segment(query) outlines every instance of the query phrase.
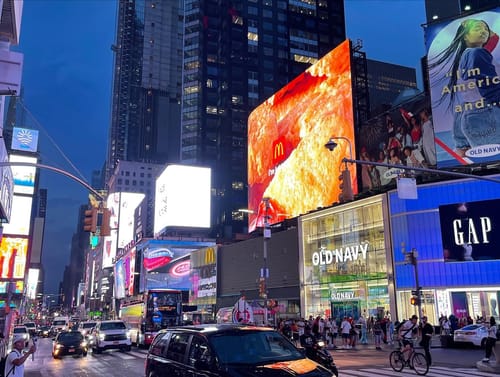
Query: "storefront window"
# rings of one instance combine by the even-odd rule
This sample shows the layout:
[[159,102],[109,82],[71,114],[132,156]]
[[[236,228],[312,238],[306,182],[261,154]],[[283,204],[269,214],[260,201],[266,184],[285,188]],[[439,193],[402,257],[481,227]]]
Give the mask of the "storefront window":
[[303,274],[304,296],[305,304],[302,315],[343,316],[351,316],[356,319],[359,315],[372,316],[382,316],[388,314],[389,306],[389,297],[387,275],[387,262],[384,238],[382,207],[380,200],[372,200],[340,209],[333,209],[314,216],[304,216],[302,224],[304,269]]

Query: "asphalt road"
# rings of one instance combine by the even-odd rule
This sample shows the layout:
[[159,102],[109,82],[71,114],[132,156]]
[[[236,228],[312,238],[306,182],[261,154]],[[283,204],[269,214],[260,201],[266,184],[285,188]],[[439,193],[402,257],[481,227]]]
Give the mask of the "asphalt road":
[[[87,357],[79,357],[67,356],[62,359],[54,360],[51,355],[52,343],[50,339],[39,339],[34,362],[30,357],[26,363],[25,372],[25,377],[95,377],[106,376],[127,377],[144,376],[144,360],[148,350],[133,348],[132,352],[108,351],[94,355],[90,351]],[[415,376],[414,371],[408,370],[395,374],[390,368],[388,358],[393,348],[385,345],[382,350],[376,350],[373,345],[360,346],[355,350],[346,350],[342,349],[331,351],[340,371],[340,377],[360,377],[397,376],[403,377],[407,375]],[[485,350],[469,348],[462,349],[432,348],[434,362],[428,376],[452,377],[461,376],[489,376],[477,371],[475,366],[477,361],[482,359]]]

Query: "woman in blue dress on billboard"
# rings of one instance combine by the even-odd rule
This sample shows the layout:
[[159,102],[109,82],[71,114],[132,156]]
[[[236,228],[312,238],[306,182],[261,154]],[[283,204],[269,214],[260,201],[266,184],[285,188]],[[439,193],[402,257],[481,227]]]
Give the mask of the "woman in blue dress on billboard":
[[[498,35],[493,32],[485,21],[476,19],[468,19],[461,22],[455,35],[449,46],[428,63],[430,70],[438,68],[434,75],[439,75],[443,78],[449,78],[447,83],[442,87],[440,103],[449,99],[448,107],[454,114],[453,136],[456,152],[463,157],[467,150],[484,145],[500,144],[500,81],[491,52],[497,45],[499,40]],[[442,67],[451,63],[451,71],[443,74]]]

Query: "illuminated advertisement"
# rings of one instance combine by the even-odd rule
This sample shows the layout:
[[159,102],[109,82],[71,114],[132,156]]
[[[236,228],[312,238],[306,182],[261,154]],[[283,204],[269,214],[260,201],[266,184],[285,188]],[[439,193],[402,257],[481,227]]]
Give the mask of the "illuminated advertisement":
[[[350,41],[346,40],[320,60],[258,107],[250,114],[248,124],[248,155],[249,233],[262,225],[267,215],[271,224],[289,217],[294,217],[320,207],[329,206],[336,202],[341,192],[339,174],[343,167],[341,162],[344,157],[355,156],[354,144],[353,111],[350,53]],[[325,146],[331,137],[338,138],[338,146],[331,153]],[[356,175],[355,166],[350,166],[353,192],[357,193]],[[269,198],[268,209],[263,202],[263,198]]]
[[135,257],[136,253],[134,248],[131,251],[117,261],[114,266],[115,272],[115,294],[116,298],[123,298],[126,296],[130,296],[135,294],[134,289],[135,267]]
[[4,236],[1,240],[0,247],[0,277],[8,279],[24,279],[28,247],[28,238],[22,238],[8,237]]
[[[34,193],[36,167],[20,166],[11,166],[13,176],[14,188],[14,193],[25,194],[30,194],[30,195]],[[24,162],[36,164],[37,163],[37,159],[33,157],[22,156],[18,155],[10,155],[9,159],[11,163],[12,162]]]
[[[10,166],[4,166],[0,168],[0,209],[2,214],[5,221],[10,221],[12,200],[13,195],[14,187],[12,172]],[[4,144],[0,142],[0,162],[8,162],[8,156],[7,151]]]
[[134,240],[134,212],[138,205],[141,203],[145,196],[144,194],[140,193],[116,192],[109,195],[107,199],[107,208],[110,209],[110,229],[119,229],[117,233],[118,234],[117,247],[119,248],[123,248],[132,241]]
[[190,256],[193,251],[209,246],[214,246],[214,243],[210,242],[152,240],[151,240],[144,244],[136,246],[140,249],[141,261],[141,271],[140,290],[160,288],[168,288],[186,290],[192,289],[191,284],[191,261]]
[[216,265],[217,255],[217,247],[215,246],[192,251],[191,256],[191,274],[192,288],[190,294],[190,304],[194,305],[215,304],[217,283]]
[[14,195],[13,197],[11,217],[9,223],[3,223],[3,234],[16,235],[29,235],[30,228],[30,224],[32,207],[32,200],[33,200],[31,196],[24,196]]
[[500,234],[497,227],[500,226],[500,214],[498,210],[500,207],[500,199],[498,200],[491,200],[443,205],[439,206],[439,213],[443,246],[443,257],[445,262],[462,262],[483,260],[500,259]]
[[13,129],[13,134],[11,148],[14,150],[29,152],[37,152],[38,142],[38,137],[39,131],[35,130],[15,127]]
[[113,261],[116,255],[117,247],[116,248],[117,242],[117,229],[111,229],[110,236],[105,236],[103,242],[103,253],[102,268],[107,268],[113,266]]
[[30,268],[28,272],[27,291],[27,297],[31,299],[35,299],[36,297],[38,282],[39,274],[40,270],[36,269]]
[[[359,152],[358,159],[398,165],[435,168],[437,162],[434,138],[434,132],[431,115],[429,98],[422,93],[379,116],[373,118],[363,123],[359,133]],[[394,182],[397,177],[402,173],[402,169],[377,166],[361,165],[361,174],[362,190],[364,191],[386,186]]]
[[207,168],[177,165],[169,165],[160,175],[156,181],[155,207],[154,226],[154,233],[159,234],[167,227],[185,227],[206,228],[210,228],[210,210],[211,170]]
[[[18,294],[22,293],[24,289],[24,283],[22,280],[18,280],[14,282],[16,283],[15,284],[13,293]],[[8,282],[0,282],[0,294],[4,294],[7,293],[7,286]],[[0,306],[0,307],[4,306],[1,304],[2,301],[0,301]],[[12,305],[16,306],[15,305],[11,303],[11,307]]]
[[500,47],[499,43],[500,25],[500,8],[430,25],[426,27],[426,41],[433,116],[438,167],[449,167],[490,162],[500,160]]

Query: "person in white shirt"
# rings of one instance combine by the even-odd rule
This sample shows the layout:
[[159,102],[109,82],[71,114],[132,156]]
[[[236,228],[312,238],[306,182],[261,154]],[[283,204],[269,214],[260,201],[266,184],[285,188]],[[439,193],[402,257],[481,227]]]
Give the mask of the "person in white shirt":
[[350,323],[347,318],[348,317],[344,317],[340,327],[341,329],[341,334],[343,342],[343,347],[346,348],[350,348],[350,331],[352,327]]
[[14,334],[12,343],[13,347],[12,351],[8,354],[6,359],[4,372],[4,376],[13,377],[24,377],[24,364],[30,355],[35,353],[37,347],[33,344],[26,353],[22,353],[25,346],[25,338],[20,334]]

